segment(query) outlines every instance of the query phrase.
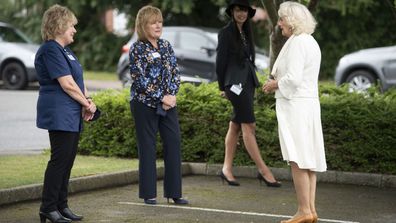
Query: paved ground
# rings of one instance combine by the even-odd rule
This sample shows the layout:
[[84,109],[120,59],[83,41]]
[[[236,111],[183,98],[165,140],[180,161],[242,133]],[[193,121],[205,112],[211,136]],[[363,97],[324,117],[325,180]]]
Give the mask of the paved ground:
[[[265,186],[260,186],[257,180],[250,178],[240,178],[241,187],[232,187],[222,184],[219,178],[215,176],[188,176],[183,179],[184,197],[188,199],[191,204],[187,206],[168,205],[166,199],[162,198],[162,181],[158,181],[158,196],[159,205],[151,206],[142,204],[142,200],[137,197],[138,191],[138,186],[134,185],[74,194],[70,198],[70,205],[72,209],[77,211],[85,216],[84,222],[141,222],[148,223],[173,222],[180,223],[195,222],[232,223],[247,222],[252,223],[259,222],[274,223],[286,218],[293,214],[296,208],[296,200],[292,182],[283,182],[282,188],[269,188]],[[388,189],[350,185],[328,184],[319,183],[317,197],[317,205],[320,222],[326,222],[351,223],[355,222],[368,223],[396,223],[396,188]],[[15,223],[27,223],[39,221],[38,213],[39,201],[35,201],[0,207],[0,222]]]
[[36,154],[42,152],[44,148],[49,148],[49,142],[48,131],[40,129],[36,127],[36,106],[38,94],[38,91],[31,90],[21,91],[12,91],[0,90],[0,155],[11,154]]

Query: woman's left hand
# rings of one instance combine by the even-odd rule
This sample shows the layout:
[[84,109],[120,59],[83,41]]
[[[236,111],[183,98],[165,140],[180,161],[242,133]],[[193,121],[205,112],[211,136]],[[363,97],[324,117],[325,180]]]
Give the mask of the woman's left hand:
[[164,105],[171,107],[171,108],[176,106],[176,96],[172,95],[166,95],[164,96],[162,101]]
[[167,105],[163,103],[162,106],[162,108],[166,111],[172,108],[172,107]]
[[82,112],[82,116],[84,120],[84,121],[88,121],[92,119],[94,115],[95,114],[91,112],[84,108],[83,108]]

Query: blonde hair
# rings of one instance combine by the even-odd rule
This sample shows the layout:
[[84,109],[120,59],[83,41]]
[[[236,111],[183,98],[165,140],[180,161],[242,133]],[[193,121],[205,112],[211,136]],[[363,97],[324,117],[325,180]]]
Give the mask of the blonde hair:
[[288,1],[281,4],[280,5],[278,12],[279,17],[283,18],[286,24],[287,25],[291,27],[292,31],[293,34],[298,35],[302,33],[312,34],[315,30],[317,22],[306,6],[296,2],[295,2]]
[[163,21],[162,13],[161,13],[160,9],[149,5],[142,7],[138,12],[136,18],[136,23],[135,28],[138,36],[138,40],[147,40],[146,28],[148,24],[152,21]]
[[46,10],[43,16],[41,27],[41,31],[42,39],[45,41],[49,40],[54,39],[59,35],[63,34],[68,28],[70,25],[76,25],[77,23],[77,19],[73,13],[66,7],[55,4]]

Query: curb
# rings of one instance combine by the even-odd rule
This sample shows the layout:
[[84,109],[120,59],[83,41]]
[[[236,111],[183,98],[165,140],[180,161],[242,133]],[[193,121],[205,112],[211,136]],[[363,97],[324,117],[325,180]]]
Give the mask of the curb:
[[[115,187],[138,183],[138,170],[126,171],[104,174],[95,175],[70,179],[69,188],[69,193],[73,193]],[[317,182],[355,185],[379,187],[396,188],[396,175],[375,174],[334,171],[317,173]],[[6,205],[21,202],[40,199],[42,191],[42,184],[34,184],[30,185],[0,190],[0,205]],[[222,164],[190,163],[182,163],[182,175],[199,175],[216,176],[222,167]],[[237,166],[233,168],[233,174],[238,177],[244,177],[253,178],[257,176],[257,169],[253,166]],[[281,180],[292,181],[290,169],[282,168],[270,168],[277,179]],[[164,175],[164,167],[157,168],[157,179],[162,179]]]

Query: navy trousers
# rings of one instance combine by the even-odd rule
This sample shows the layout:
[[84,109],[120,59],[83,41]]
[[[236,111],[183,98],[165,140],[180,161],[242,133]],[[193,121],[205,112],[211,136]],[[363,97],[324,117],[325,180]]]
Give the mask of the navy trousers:
[[49,131],[49,135],[51,148],[51,156],[46,169],[44,179],[42,198],[42,202],[40,210],[44,212],[51,212],[57,210],[61,210],[68,207],[67,201],[69,180],[72,167],[76,156],[78,144],[80,136],[80,132],[53,131]]
[[173,108],[167,111],[165,116],[158,115],[155,108],[149,107],[142,103],[132,100],[131,99],[130,105],[133,117],[134,116],[137,141],[138,145],[139,163],[139,198],[148,199],[157,197],[157,193],[156,182],[157,178],[156,167],[156,141],[158,131],[163,143],[164,164],[165,168],[164,179],[164,197],[171,198],[182,198],[181,173],[181,147],[180,130],[176,108]]

